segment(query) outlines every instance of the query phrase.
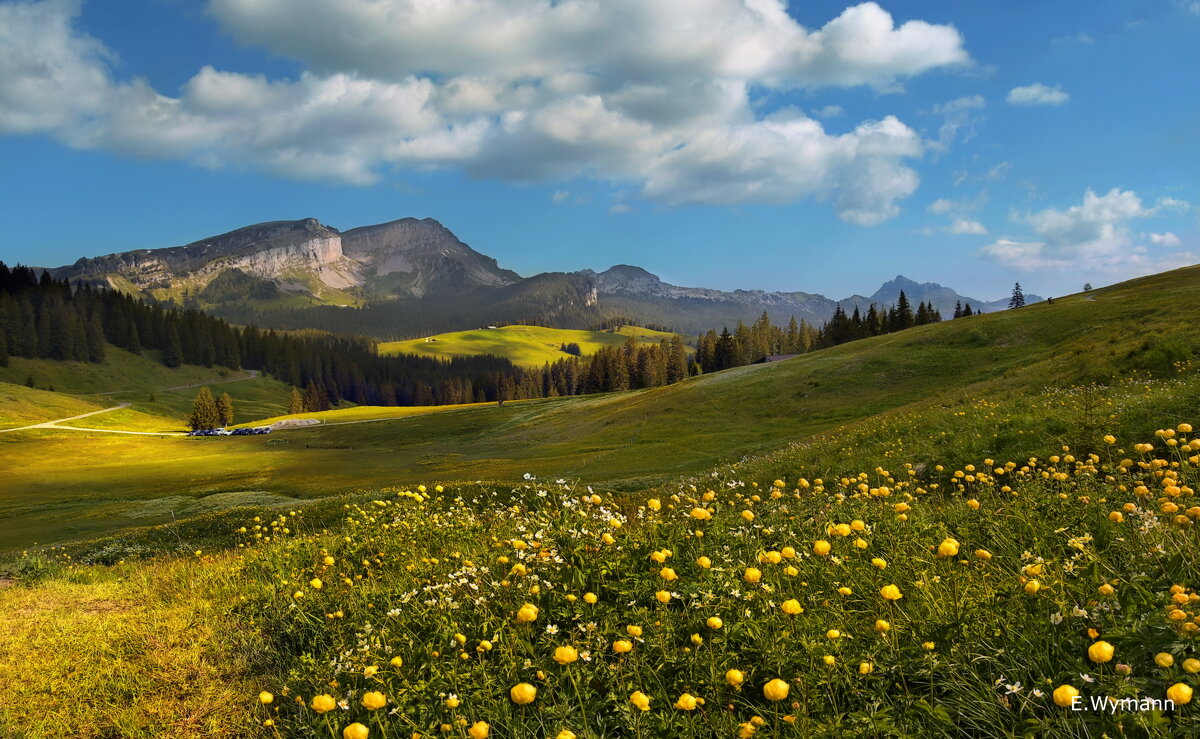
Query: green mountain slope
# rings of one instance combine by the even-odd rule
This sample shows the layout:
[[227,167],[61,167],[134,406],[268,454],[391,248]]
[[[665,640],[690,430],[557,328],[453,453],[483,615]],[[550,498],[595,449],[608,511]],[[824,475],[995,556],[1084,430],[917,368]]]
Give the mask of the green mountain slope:
[[[313,497],[421,480],[514,480],[525,474],[573,478],[614,487],[655,484],[677,475],[700,473],[883,413],[960,402],[966,397],[999,399],[1037,395],[1046,389],[1093,381],[1112,381],[1138,372],[1172,374],[1200,348],[1199,309],[1192,297],[1200,283],[1200,268],[1192,267],[1015,311],[972,317],[848,344],[779,363],[738,368],[657,389],[462,409],[377,423],[316,427],[259,437],[208,440],[71,437],[49,432],[24,432],[0,438],[0,464],[10,470],[0,516],[42,537],[103,531],[117,526],[156,522],[164,518],[131,519],[123,511],[169,497],[262,491],[292,497]],[[72,533],[48,520],[36,527],[29,523],[57,505],[72,518]]]
[[583,355],[591,355],[603,347],[623,344],[629,336],[634,336],[639,343],[657,343],[663,339],[669,339],[673,334],[634,326],[624,326],[614,330],[596,331],[546,328],[538,326],[512,325],[493,329],[481,329],[440,334],[425,338],[379,344],[380,354],[409,354],[445,358],[486,354],[504,357],[519,365],[536,368],[571,356],[560,349],[563,344],[578,343]]

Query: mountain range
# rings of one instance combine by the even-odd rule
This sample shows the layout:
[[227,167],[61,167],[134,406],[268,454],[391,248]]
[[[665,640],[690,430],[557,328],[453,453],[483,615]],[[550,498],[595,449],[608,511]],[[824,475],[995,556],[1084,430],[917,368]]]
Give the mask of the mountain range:
[[[793,316],[817,325],[829,319],[840,304],[847,312],[896,303],[902,290],[913,305],[926,300],[948,318],[960,302],[984,313],[1006,308],[1009,300],[983,301],[934,283],[919,283],[899,275],[868,296],[854,295],[839,301],[808,292],[729,291],[672,285],[640,267],[619,264],[604,271],[550,272],[524,278],[471,248],[435,219],[409,218],[342,231],[310,219],[260,223],[182,246],[137,250],[89,258],[50,271],[55,277],[106,285],[154,300],[202,308],[230,320],[278,328],[316,328],[388,338],[404,338],[495,323],[527,322],[566,328],[581,328],[621,320],[693,333],[742,321],[751,322],[767,311],[775,323],[785,323]],[[1029,294],[1029,303],[1043,299]]]

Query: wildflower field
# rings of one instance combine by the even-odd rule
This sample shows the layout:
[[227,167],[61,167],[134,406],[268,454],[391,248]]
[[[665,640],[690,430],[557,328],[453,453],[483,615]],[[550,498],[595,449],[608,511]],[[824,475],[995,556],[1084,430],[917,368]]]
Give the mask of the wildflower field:
[[[115,735],[104,717],[124,711],[120,695],[95,694],[110,684],[91,682],[86,712],[69,700],[73,688],[33,677],[3,684],[4,735],[49,736],[52,725],[73,736],[155,735],[333,737],[1002,736],[1191,736],[1200,729],[1191,691],[1200,684],[1196,476],[1200,467],[1200,440],[1187,419],[1199,420],[1200,382],[1183,366],[1173,378],[1058,389],[1003,400],[961,399],[871,418],[705,475],[635,492],[602,491],[564,479],[528,479],[519,484],[428,484],[380,490],[311,507],[220,518],[227,550],[193,551],[184,559],[92,565],[106,556],[95,546],[26,555],[42,587],[146,579],[146,568],[169,568],[169,588],[187,589],[212,624],[210,660],[224,660],[224,674],[191,686],[199,694],[218,679],[236,707],[187,724],[134,720]],[[152,672],[134,702],[172,690]]]

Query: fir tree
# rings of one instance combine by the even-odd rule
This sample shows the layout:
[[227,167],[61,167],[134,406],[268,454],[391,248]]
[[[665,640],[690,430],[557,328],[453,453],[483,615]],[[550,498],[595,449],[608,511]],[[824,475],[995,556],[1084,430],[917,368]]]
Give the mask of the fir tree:
[[9,357],[7,336],[5,331],[0,330],[0,367],[7,367],[9,364]]
[[221,395],[217,403],[218,414],[220,418],[220,426],[231,426],[234,422],[234,409],[231,396],[226,392]]
[[183,359],[183,351],[179,331],[173,323],[168,329],[167,338],[167,343],[163,350],[162,361],[165,366],[169,368],[176,368],[182,365]]
[[1025,306],[1025,298],[1019,282],[1016,282],[1013,289],[1012,296],[1010,300],[1009,307],[1011,309],[1023,307]]
[[955,310],[954,308],[953,318],[956,319],[963,317],[963,309],[961,301],[956,301]]
[[[293,385],[289,397],[289,414],[299,414],[305,412],[304,396],[298,388]],[[392,403],[382,403],[385,405],[395,405],[395,396],[393,391],[391,397]]]
[[188,421],[189,425],[193,430],[210,429],[216,428],[221,425],[221,416],[216,402],[208,387],[204,386],[200,389],[193,403],[193,409]]
[[1090,282],[1086,282],[1083,286],[1083,291],[1088,292],[1086,291],[1091,291],[1093,288],[1091,283]]

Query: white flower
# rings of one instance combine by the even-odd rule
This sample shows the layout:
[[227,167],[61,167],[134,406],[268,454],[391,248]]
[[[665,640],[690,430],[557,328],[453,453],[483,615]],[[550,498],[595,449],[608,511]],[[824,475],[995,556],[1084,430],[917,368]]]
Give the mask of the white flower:
[[1058,625],[1062,623],[1063,617],[1061,613],[1056,612],[1050,616],[1050,620],[1053,625]]
[[1094,678],[1088,674],[1084,673],[1081,673],[1080,676],[1085,682],[1091,683],[1096,682]]
[[545,628],[545,632],[550,635],[556,635],[558,632],[558,627],[554,624],[548,624]]

